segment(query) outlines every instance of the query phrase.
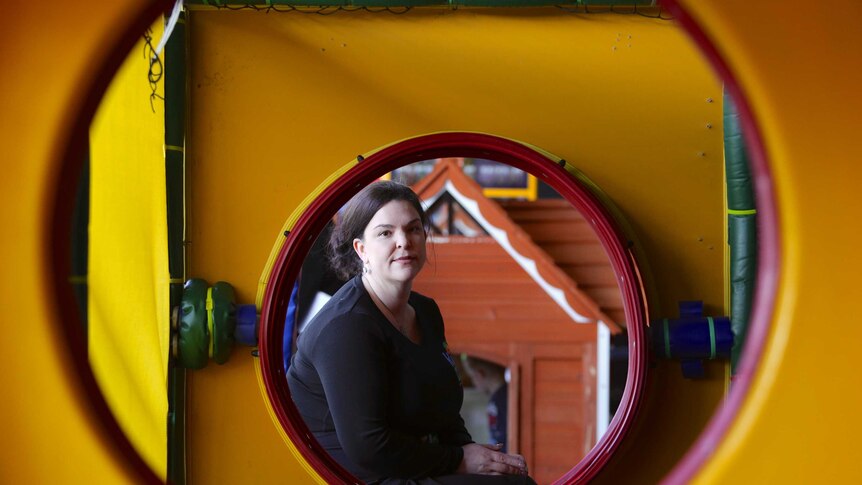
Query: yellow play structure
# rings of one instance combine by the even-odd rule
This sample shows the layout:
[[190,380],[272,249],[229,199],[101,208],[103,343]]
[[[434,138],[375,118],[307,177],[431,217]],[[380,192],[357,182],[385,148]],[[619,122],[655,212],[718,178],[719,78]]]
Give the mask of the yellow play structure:
[[[259,349],[235,345],[226,364],[179,371],[171,362],[171,291],[190,277],[232,283],[238,301],[262,308],[276,257],[299,213],[347,170],[400,142],[442,133],[482,133],[521,144],[588,177],[622,216],[638,257],[651,319],[676,316],[678,301],[700,299],[710,315],[729,314],[729,288],[724,171],[723,92],[735,98],[745,132],[757,201],[759,264],[749,335],[735,378],[726,362],[709,362],[704,379],[684,379],[676,361],[652,359],[635,391],[637,406],[613,452],[588,476],[596,483],[850,483],[862,481],[858,445],[862,427],[854,412],[862,406],[855,347],[862,337],[852,305],[861,297],[859,252],[862,168],[860,141],[862,57],[853,53],[859,2],[844,0],[801,6],[786,2],[726,0],[650,2],[568,2],[562,6],[488,6],[408,4],[414,8],[266,8],[226,9],[216,1],[187,2],[177,30],[185,38],[184,118],[180,143],[166,143],[166,52],[154,66],[151,55],[173,6],[171,1],[117,0],[84,4],[16,2],[0,16],[2,136],[7,153],[2,180],[3,274],[2,305],[9,349],[2,353],[2,483],[324,483],[318,465],[276,419],[282,405],[265,385]],[[88,265],[82,274],[70,271],[68,253],[76,186],[89,156]],[[182,161],[183,259],[177,275],[171,259],[166,159]],[[87,318],[78,316],[72,288],[86,281]]]

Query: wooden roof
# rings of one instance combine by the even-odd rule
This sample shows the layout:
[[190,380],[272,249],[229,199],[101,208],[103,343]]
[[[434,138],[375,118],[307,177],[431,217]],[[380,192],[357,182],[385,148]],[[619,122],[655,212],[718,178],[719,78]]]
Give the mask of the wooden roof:
[[622,299],[616,276],[609,259],[598,237],[583,215],[564,199],[542,199],[537,201],[503,200],[498,202],[512,220],[528,233],[534,242],[553,258],[557,266],[574,280],[580,289],[592,298],[608,316],[621,326],[625,328],[625,318]]
[[[497,310],[499,314],[519,311],[514,307],[523,306],[522,311],[530,312],[530,308],[537,310],[540,303],[533,291],[528,291],[528,287],[537,288],[567,316],[568,321],[585,324],[603,322],[614,333],[620,332],[620,327],[587,292],[580,288],[572,276],[558,267],[553,257],[533,241],[529,233],[519,226],[500,205],[484,196],[481,187],[464,173],[453,159],[444,159],[435,166],[433,171],[414,186],[416,193],[428,206],[447,191],[488,233],[491,237],[469,238],[448,238],[448,242],[457,242],[474,246],[470,263],[482,274],[470,288],[479,291],[503,292],[499,296],[507,302],[509,310]],[[435,273],[449,273],[435,266],[433,244],[429,254],[429,266],[426,270],[430,277]],[[437,298],[445,297],[445,283],[441,282],[428,292]],[[483,291],[479,281],[489,281],[493,284]],[[517,265],[506,264],[498,257],[502,254],[508,256],[508,261]],[[492,241],[504,251],[493,250],[489,245]],[[435,264],[452,265],[451,261],[440,261]],[[495,262],[486,261],[483,267],[482,260],[497,258]],[[515,275],[518,271],[519,266],[522,274]]]

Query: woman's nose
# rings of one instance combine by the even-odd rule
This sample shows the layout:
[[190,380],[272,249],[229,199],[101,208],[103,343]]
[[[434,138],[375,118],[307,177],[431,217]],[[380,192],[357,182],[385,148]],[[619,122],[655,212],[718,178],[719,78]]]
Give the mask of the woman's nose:
[[399,231],[397,234],[396,239],[396,243],[397,247],[401,248],[403,247],[407,247],[409,244],[410,239],[405,232]]

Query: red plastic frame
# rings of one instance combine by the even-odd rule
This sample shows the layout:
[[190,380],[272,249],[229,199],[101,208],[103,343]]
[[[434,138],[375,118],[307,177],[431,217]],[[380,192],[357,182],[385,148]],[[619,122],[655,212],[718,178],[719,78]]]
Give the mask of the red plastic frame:
[[260,345],[260,363],[267,392],[278,420],[304,457],[320,475],[330,483],[359,483],[357,479],[335,462],[319,445],[308,430],[292,402],[284,373],[282,345],[284,322],[290,292],[306,254],[326,223],[358,190],[384,174],[404,165],[424,160],[446,157],[462,157],[491,159],[530,172],[553,187],[578,210],[593,227],[607,252],[617,276],[623,298],[629,333],[629,363],[627,381],[621,403],[605,434],[591,451],[569,472],[559,479],[557,483],[581,483],[593,478],[606,463],[632,425],[641,402],[647,371],[648,348],[646,334],[647,315],[644,291],[637,265],[631,250],[631,243],[618,228],[613,218],[596,196],[561,166],[531,148],[511,140],[479,133],[443,133],[423,136],[396,143],[377,152],[350,169],[321,193],[301,216],[281,249],[268,282],[261,314]]

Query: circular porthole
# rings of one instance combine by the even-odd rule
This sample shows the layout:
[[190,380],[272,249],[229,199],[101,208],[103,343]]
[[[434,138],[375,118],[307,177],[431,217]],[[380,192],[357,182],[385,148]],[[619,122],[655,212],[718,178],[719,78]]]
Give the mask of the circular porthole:
[[632,424],[639,406],[647,369],[646,328],[647,314],[644,290],[633,252],[633,244],[623,232],[609,209],[592,189],[588,181],[562,160],[554,159],[522,143],[486,134],[457,132],[426,135],[393,144],[362,158],[323,190],[305,209],[288,230],[268,278],[261,312],[260,361],[262,376],[276,418],[305,460],[326,480],[333,483],[357,481],[321,448],[308,430],[291,400],[285,377],[282,346],[285,320],[290,292],[305,258],[317,236],[339,208],[364,186],[383,175],[404,165],[425,160],[455,156],[496,160],[532,174],[549,185],[582,214],[595,231],[612,265],[622,296],[628,331],[628,373],[622,400],[606,432],[588,454],[561,479],[567,482],[583,482],[593,477],[609,459]]

